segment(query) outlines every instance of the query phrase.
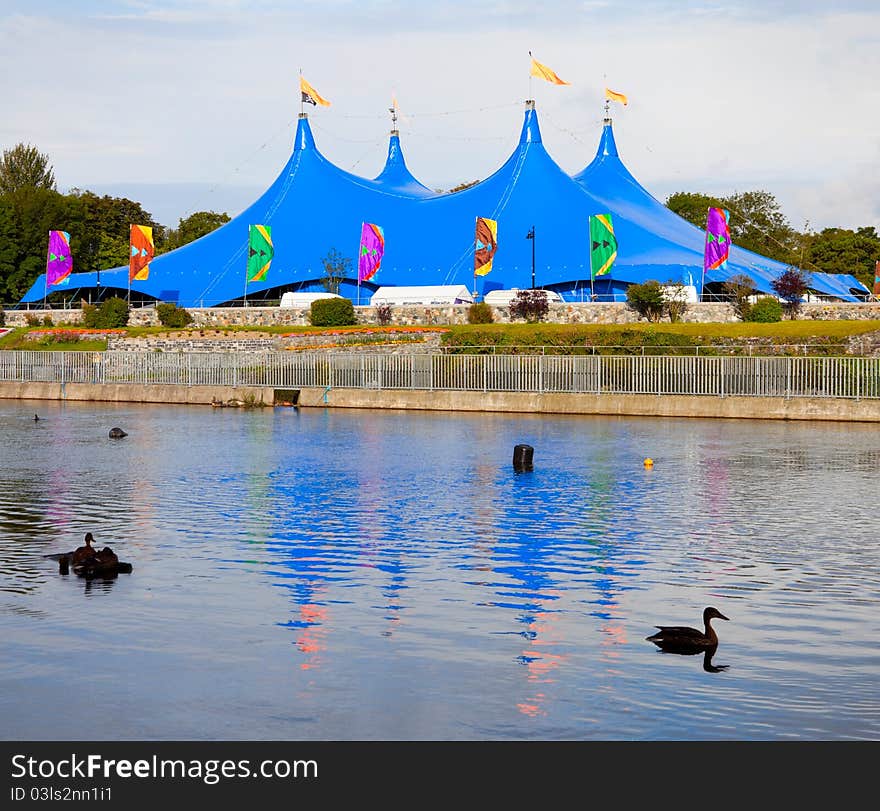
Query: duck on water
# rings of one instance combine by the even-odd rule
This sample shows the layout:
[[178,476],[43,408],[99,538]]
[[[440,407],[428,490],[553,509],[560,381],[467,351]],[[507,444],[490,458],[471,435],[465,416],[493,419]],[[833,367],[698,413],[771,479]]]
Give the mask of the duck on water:
[[665,651],[688,654],[700,653],[717,647],[718,637],[711,623],[711,619],[729,620],[716,607],[706,607],[703,613],[704,631],[689,627],[679,626],[657,626],[658,632],[645,638]]

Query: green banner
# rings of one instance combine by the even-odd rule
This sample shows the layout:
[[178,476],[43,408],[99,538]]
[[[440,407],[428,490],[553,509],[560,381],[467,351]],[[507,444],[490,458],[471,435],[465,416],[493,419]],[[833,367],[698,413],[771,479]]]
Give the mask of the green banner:
[[249,238],[247,268],[247,282],[265,280],[271,261],[274,255],[274,249],[271,237],[271,226],[251,225],[249,229]]
[[589,217],[590,229],[590,239],[591,279],[609,272],[616,258],[618,244],[614,233],[611,213],[607,214],[593,215]]

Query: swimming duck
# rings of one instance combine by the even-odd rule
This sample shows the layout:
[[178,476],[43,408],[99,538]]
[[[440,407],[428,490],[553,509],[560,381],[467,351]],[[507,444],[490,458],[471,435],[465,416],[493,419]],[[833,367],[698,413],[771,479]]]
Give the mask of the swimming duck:
[[703,613],[705,632],[694,628],[677,626],[657,626],[658,632],[645,638],[665,651],[684,653],[698,653],[718,646],[718,637],[711,625],[712,618],[729,620],[714,607],[706,607]]

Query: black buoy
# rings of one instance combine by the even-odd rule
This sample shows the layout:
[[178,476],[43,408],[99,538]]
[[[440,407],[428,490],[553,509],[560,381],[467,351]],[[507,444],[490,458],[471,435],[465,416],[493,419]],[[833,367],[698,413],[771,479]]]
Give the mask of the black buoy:
[[514,470],[518,472],[529,471],[533,469],[533,447],[526,444],[518,444],[514,447],[513,462]]
[[115,427],[109,430],[109,438],[124,438],[128,434],[119,427]]

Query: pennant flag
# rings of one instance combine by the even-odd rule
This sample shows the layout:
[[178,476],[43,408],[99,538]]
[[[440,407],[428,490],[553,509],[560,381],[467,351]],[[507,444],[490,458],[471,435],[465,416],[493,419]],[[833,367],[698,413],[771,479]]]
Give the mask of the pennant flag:
[[315,106],[319,105],[326,106],[330,106],[330,102],[322,97],[317,92],[301,75],[300,77],[300,85],[302,102],[311,104]]
[[729,254],[730,246],[729,212],[723,208],[710,207],[708,210],[704,259],[704,271],[725,268]]
[[551,83],[559,85],[569,85],[570,83],[561,79],[552,69],[536,61],[532,56],[531,52],[529,51],[531,59],[530,75],[543,79]]
[[358,282],[365,281],[371,279],[379,269],[384,254],[385,244],[383,228],[377,225],[364,222],[362,228],[358,262]]
[[628,102],[627,96],[621,93],[616,92],[606,87],[605,90],[605,96],[607,100],[616,101],[623,104],[625,106],[627,106]]
[[880,261],[877,261],[875,265],[875,276],[873,288],[873,296],[880,298]]
[[591,215],[589,219],[591,248],[590,256],[591,264],[591,278],[608,273],[616,259],[618,243],[613,231],[612,214]]
[[249,225],[249,238],[246,281],[251,282],[265,280],[272,259],[274,255],[274,248],[271,236],[271,227],[262,225]]
[[53,230],[49,232],[46,273],[46,280],[47,286],[59,284],[67,278],[72,270],[73,262],[69,245],[70,237],[69,232]]
[[491,271],[494,256],[497,249],[497,221],[477,216],[476,223],[474,262],[474,275],[486,275]]
[[147,280],[149,275],[149,265],[154,256],[154,246],[152,234],[152,227],[130,224],[130,249],[129,282],[136,280],[141,281]]

